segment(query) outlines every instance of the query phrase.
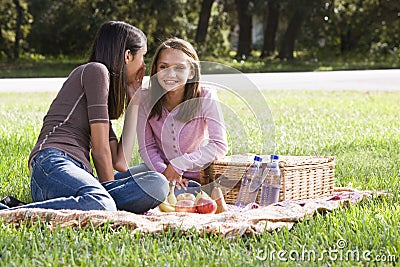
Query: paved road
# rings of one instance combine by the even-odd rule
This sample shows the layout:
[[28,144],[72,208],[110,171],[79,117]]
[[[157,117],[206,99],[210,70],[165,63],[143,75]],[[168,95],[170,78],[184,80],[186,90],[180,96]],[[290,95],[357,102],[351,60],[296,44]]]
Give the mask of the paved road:
[[[391,70],[374,70],[352,71],[335,71],[313,72],[268,73],[242,74],[225,74],[203,75],[201,80],[211,83],[213,83],[237,90],[241,90],[253,88],[263,89],[294,90],[298,89],[319,90],[376,90],[395,91],[400,90],[400,69],[393,69]],[[48,91],[58,91],[66,78],[25,78],[23,79],[0,79],[0,92],[11,92]],[[145,76],[144,83],[148,82],[148,77]]]

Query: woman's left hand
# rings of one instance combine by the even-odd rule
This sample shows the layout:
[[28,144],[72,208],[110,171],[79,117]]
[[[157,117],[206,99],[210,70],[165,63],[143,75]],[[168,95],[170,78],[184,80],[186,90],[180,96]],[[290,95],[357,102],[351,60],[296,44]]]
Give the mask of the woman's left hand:
[[134,82],[132,85],[128,86],[127,90],[128,104],[131,99],[132,99],[136,92],[136,91],[142,87],[143,80],[144,74],[145,76],[146,68],[144,64],[136,73]]

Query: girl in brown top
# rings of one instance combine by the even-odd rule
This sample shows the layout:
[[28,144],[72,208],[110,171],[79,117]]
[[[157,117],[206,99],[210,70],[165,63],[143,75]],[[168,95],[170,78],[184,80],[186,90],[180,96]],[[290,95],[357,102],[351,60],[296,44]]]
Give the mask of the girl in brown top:
[[[158,173],[149,171],[118,179],[121,175],[114,174],[114,169],[121,172],[127,172],[135,134],[138,102],[135,92],[141,85],[145,71],[144,56],[147,52],[146,37],[138,28],[123,22],[111,21],[102,25],[94,41],[89,62],[73,70],[49,108],[36,144],[29,157],[29,163],[31,170],[31,190],[33,203],[17,207],[25,208],[77,209],[82,210],[103,210],[114,211],[118,209],[139,213],[144,212],[159,205],[166,198],[168,191],[168,183],[165,177]],[[121,140],[118,142],[112,127],[110,120],[118,119],[125,110],[126,114]],[[93,170],[89,160],[91,154],[96,172],[97,178],[93,175]]]

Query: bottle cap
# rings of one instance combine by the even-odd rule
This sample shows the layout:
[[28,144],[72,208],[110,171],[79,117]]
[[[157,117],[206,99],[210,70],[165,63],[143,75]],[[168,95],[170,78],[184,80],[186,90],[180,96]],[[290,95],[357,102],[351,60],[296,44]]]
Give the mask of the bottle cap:
[[254,158],[254,161],[258,161],[261,162],[262,160],[262,158],[261,157],[256,155]]
[[279,156],[277,155],[272,154],[270,157],[271,161],[274,160],[279,160]]

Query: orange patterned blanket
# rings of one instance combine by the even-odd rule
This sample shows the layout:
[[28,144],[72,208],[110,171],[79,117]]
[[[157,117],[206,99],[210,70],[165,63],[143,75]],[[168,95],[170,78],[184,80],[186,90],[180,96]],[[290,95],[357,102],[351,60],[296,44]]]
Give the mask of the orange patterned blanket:
[[230,210],[224,213],[216,214],[181,213],[175,212],[165,213],[155,209],[143,215],[139,215],[123,211],[111,212],[99,211],[60,210],[38,209],[21,209],[9,211],[0,211],[0,220],[4,224],[12,224],[18,228],[25,224],[40,221],[52,229],[56,227],[73,227],[84,228],[90,226],[100,226],[106,224],[113,228],[130,227],[134,232],[138,231],[146,233],[162,232],[170,229],[180,231],[195,230],[201,233],[218,233],[228,237],[233,237],[247,233],[259,234],[267,231],[271,231],[283,227],[292,228],[295,223],[312,217],[317,212],[330,211],[344,205],[355,204],[366,198],[387,196],[391,195],[382,191],[362,191],[346,188],[336,188],[333,197],[303,201],[285,201],[266,207],[253,209],[249,207],[240,211],[235,206],[230,206]]

